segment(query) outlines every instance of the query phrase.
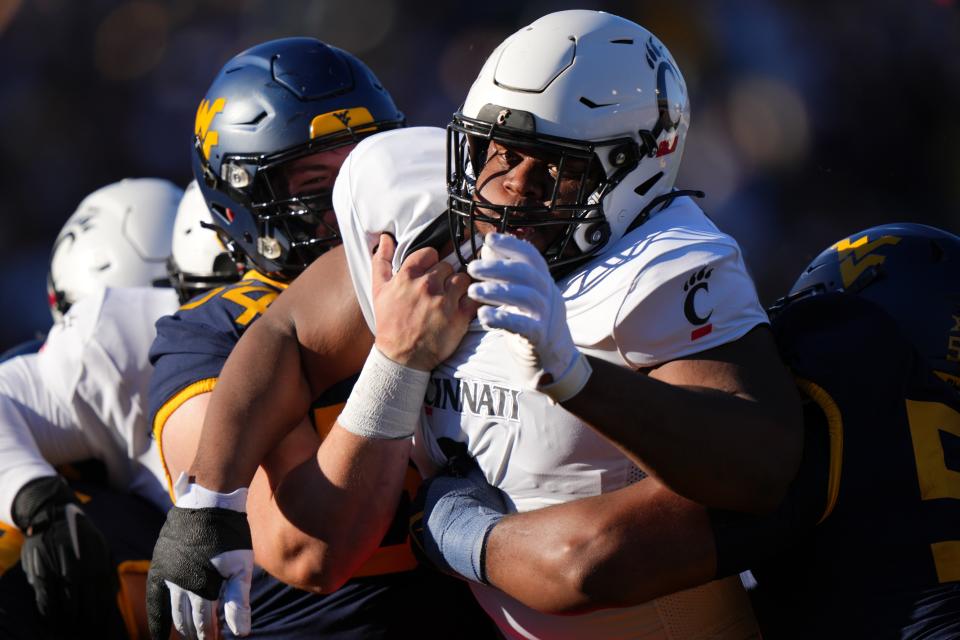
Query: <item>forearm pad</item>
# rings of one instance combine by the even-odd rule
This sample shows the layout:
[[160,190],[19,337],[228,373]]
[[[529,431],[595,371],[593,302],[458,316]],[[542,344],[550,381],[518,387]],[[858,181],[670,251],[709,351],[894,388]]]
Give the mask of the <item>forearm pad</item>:
[[415,502],[411,522],[411,533],[416,551],[443,572],[454,574],[472,581],[486,584],[485,553],[487,539],[494,526],[503,518],[507,511],[502,494],[488,483],[479,469],[475,468],[465,476],[439,475],[425,482]]

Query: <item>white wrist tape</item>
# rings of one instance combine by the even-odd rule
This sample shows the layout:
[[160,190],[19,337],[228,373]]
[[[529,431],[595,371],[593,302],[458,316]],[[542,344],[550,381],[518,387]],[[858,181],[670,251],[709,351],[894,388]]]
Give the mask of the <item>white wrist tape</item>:
[[418,423],[431,373],[400,365],[384,356],[375,345],[371,350],[358,379],[337,422],[346,430],[363,437],[381,439],[399,439],[412,436]]
[[559,378],[548,384],[538,386],[538,391],[547,395],[557,403],[563,402],[578,394],[586,384],[592,374],[592,369],[586,356],[576,350],[576,355],[567,369]]
[[245,513],[248,488],[243,487],[226,494],[210,490],[196,483],[190,483],[187,474],[182,471],[174,485],[174,494],[176,498],[176,506],[187,509],[214,508],[230,509],[238,512]]

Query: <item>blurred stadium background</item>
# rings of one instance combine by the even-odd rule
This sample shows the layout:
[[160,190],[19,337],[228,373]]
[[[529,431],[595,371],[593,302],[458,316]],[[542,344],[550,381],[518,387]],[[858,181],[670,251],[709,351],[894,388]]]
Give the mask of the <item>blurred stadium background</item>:
[[802,267],[829,242],[864,227],[891,221],[925,222],[960,233],[960,13],[955,0],[845,0],[841,2],[789,0],[674,0],[670,2],[412,2],[400,0],[171,0],[0,0],[0,164],[0,246],[7,275],[0,280],[0,297],[14,308],[0,324],[0,351],[49,327],[44,284],[49,250],[60,226],[86,193],[122,177],[161,176],[183,185],[189,180],[190,142],[196,106],[217,70],[232,55],[263,40],[292,35],[312,35],[357,54],[374,69],[413,124],[446,125],[488,53],[506,35],[543,14],[563,8],[601,8],[634,20],[654,31],[673,52],[687,80],[692,102],[692,125],[678,185],[707,191],[703,206],[720,226],[740,239],[765,304],[784,293]]

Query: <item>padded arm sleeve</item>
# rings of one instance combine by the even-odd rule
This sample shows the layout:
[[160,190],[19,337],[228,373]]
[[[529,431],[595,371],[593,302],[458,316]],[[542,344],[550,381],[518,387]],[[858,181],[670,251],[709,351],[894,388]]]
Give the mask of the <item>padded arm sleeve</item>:
[[[0,397],[0,520],[9,524],[13,524],[12,513],[13,500],[22,487],[32,480],[42,477],[57,475],[53,466],[44,459],[31,428],[41,420],[49,431],[55,428],[49,421],[27,407],[21,402],[10,396],[8,384],[4,384]],[[0,373],[6,383],[16,371],[7,366],[0,367]]]

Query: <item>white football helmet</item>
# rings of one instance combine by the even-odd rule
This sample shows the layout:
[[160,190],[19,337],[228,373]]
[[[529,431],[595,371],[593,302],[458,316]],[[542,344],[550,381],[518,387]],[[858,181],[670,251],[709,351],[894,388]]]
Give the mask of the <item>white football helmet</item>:
[[75,302],[85,296],[108,287],[149,286],[167,279],[166,264],[171,252],[172,233],[177,207],[183,192],[169,181],[155,178],[125,179],[101,188],[86,197],[67,221],[57,237],[52,251],[48,279],[48,299],[55,322]]
[[[482,219],[507,231],[511,226],[511,216],[523,216],[523,225],[567,224],[566,234],[544,252],[552,267],[579,262],[608,246],[644,221],[655,205],[671,197],[689,125],[689,102],[684,80],[667,48],[646,29],[626,19],[598,11],[572,10],[548,14],[510,36],[491,54],[448,129],[450,138],[449,182],[451,226],[459,247],[464,241],[466,225]],[[475,176],[480,173],[490,140],[554,154],[559,158],[561,174],[565,161],[587,162],[577,203],[558,203],[555,190],[551,206],[524,207],[483,204],[483,209],[496,211],[497,219],[477,211],[474,195]],[[572,240],[580,250],[573,259],[566,248]],[[591,174],[603,176],[597,181],[586,179]]]
[[199,294],[217,286],[237,281],[239,277],[238,260],[242,261],[242,254],[235,254],[225,245],[215,228],[213,218],[195,179],[187,187],[178,207],[173,232],[172,253],[168,266],[170,281],[182,303]]

